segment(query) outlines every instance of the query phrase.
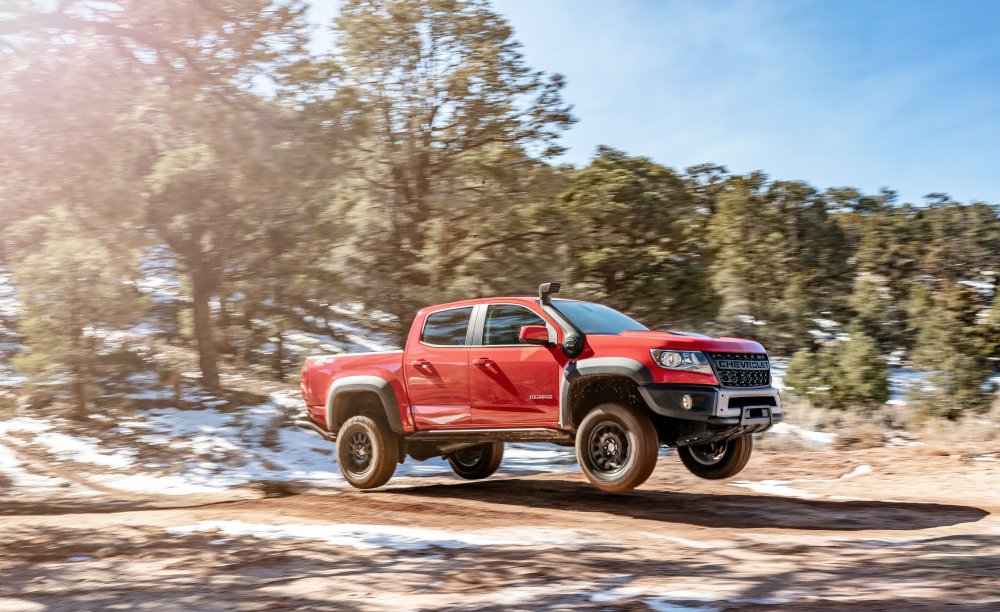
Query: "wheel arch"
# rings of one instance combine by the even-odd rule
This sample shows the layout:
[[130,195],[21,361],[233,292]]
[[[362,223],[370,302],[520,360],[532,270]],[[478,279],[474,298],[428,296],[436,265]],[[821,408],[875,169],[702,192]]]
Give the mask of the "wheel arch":
[[584,359],[569,363],[564,370],[560,390],[560,426],[567,429],[575,429],[583,417],[590,408],[609,401],[623,401],[647,411],[648,407],[638,390],[639,385],[651,383],[653,379],[647,366],[637,360],[621,357],[607,357]]
[[328,431],[335,432],[344,421],[356,414],[383,415],[391,430],[400,434],[404,433],[398,400],[390,382],[377,376],[349,376],[335,380],[329,387],[326,403],[326,423]]

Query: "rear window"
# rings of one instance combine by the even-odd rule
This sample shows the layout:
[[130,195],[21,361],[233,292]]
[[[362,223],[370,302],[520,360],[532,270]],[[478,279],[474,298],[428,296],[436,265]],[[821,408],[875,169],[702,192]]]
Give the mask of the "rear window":
[[473,307],[463,307],[431,313],[426,317],[421,337],[422,341],[428,344],[444,346],[465,346],[468,327]]

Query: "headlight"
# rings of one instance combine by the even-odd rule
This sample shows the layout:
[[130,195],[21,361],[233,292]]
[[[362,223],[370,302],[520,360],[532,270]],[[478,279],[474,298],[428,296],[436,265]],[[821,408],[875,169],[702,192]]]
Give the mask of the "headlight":
[[707,359],[701,352],[693,351],[677,351],[653,349],[651,353],[654,360],[657,364],[666,369],[695,372],[705,374],[713,374],[711,366]]

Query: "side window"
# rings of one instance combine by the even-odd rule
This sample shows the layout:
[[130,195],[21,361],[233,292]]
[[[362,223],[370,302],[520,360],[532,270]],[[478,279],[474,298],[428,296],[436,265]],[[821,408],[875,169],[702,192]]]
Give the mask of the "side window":
[[483,337],[483,345],[518,345],[521,327],[528,325],[546,325],[545,320],[530,310],[522,306],[505,304],[489,305],[487,312]]
[[425,319],[421,338],[423,342],[434,345],[455,346],[465,345],[468,327],[473,307],[464,307],[441,311],[429,314]]

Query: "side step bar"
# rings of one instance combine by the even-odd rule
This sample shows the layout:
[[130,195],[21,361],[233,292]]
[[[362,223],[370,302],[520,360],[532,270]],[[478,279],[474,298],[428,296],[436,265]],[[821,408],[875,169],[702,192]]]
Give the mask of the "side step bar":
[[529,441],[563,443],[572,443],[574,439],[573,435],[562,430],[547,428],[524,428],[522,429],[482,429],[430,430],[418,431],[406,436],[406,441],[433,441],[462,442],[505,441],[514,442]]
[[294,425],[298,427],[316,432],[325,439],[331,442],[336,442],[336,434],[324,430],[311,421],[309,420],[295,420]]
[[[517,442],[526,441],[564,443],[571,443],[575,440],[572,434],[562,430],[547,428],[525,428],[521,429],[478,429],[444,430],[426,430],[414,432],[405,436],[406,441],[423,441],[446,442],[456,444],[469,443],[473,444],[488,441],[504,441]],[[298,419],[293,422],[295,426],[315,432],[325,439],[331,442],[336,442],[336,434],[324,430],[310,420],[306,419]]]

